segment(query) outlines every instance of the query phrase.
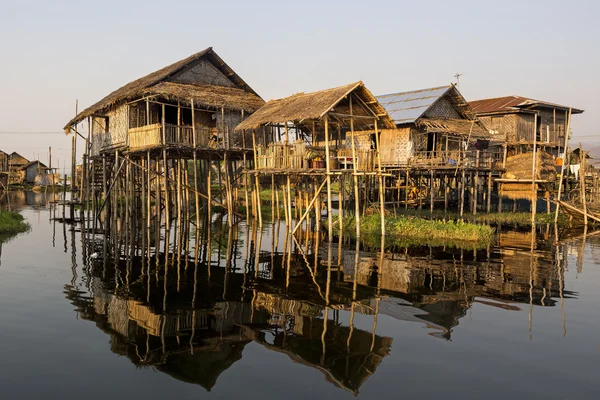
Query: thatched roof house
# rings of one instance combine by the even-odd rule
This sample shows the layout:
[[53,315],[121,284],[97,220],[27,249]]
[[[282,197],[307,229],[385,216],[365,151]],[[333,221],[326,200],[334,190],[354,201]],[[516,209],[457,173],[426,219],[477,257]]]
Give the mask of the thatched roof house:
[[271,100],[255,113],[239,125],[235,130],[255,129],[261,126],[274,125],[289,122],[301,124],[314,120],[321,120],[327,113],[332,113],[332,119],[340,121],[344,118],[343,114],[350,116],[350,110],[349,95],[353,95],[358,100],[352,110],[353,116],[358,119],[362,117],[373,119],[381,119],[383,126],[392,127],[393,122],[365,85],[360,81],[351,84],[310,93],[298,93],[282,99]]
[[[558,147],[564,147],[569,111],[573,114],[582,114],[584,110],[562,105],[520,96],[506,96],[502,97],[471,101],[469,104],[484,124],[488,130],[512,148],[513,152],[529,151],[532,146],[535,133],[537,144],[556,156]],[[517,149],[520,145],[521,149]]]
[[65,129],[66,133],[76,130],[77,124],[88,118],[92,133],[92,156],[118,148],[128,148],[132,150],[162,146],[229,148],[236,147],[235,138],[230,135],[243,116],[252,113],[265,103],[259,95],[216,54],[211,47],[129,83],[118,89],[84,110],[66,124]]
[[[295,169],[305,168],[309,156],[323,150],[325,143],[325,131],[331,149],[335,150],[334,155],[345,157],[350,146],[345,139],[351,129],[373,129],[376,122],[380,128],[394,129],[395,124],[389,115],[363,83],[360,81],[346,85],[310,93],[299,93],[285,98],[270,101],[235,128],[237,132],[252,131],[261,128],[258,137],[258,168]],[[361,154],[358,158],[363,168],[372,168],[371,156]],[[311,144],[310,149],[305,146],[306,141]],[[291,147],[285,147],[292,142]],[[365,152],[371,152],[369,147]]]

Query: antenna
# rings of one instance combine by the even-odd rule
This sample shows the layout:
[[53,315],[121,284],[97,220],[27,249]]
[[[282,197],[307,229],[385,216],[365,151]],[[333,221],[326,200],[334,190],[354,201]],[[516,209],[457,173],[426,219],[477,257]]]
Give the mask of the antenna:
[[454,76],[456,78],[457,86],[457,87],[460,92],[460,76],[465,75],[457,72]]

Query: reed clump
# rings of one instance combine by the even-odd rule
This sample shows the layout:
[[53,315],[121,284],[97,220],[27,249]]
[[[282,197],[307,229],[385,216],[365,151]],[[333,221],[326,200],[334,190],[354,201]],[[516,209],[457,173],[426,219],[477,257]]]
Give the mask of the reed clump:
[[30,225],[26,222],[23,216],[18,213],[14,212],[4,211],[0,211],[0,236],[12,235],[20,233],[26,232],[30,229]]

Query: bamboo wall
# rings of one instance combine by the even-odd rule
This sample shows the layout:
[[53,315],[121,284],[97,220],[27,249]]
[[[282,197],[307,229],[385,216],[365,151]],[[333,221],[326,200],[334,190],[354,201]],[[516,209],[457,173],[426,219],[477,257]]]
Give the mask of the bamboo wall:
[[458,112],[453,104],[445,97],[441,97],[429,108],[423,117],[428,118],[441,118],[462,119],[462,116]]
[[207,84],[217,86],[234,87],[234,85],[231,81],[209,62],[205,60],[203,60],[198,63],[176,74],[168,80],[172,82],[188,84]]

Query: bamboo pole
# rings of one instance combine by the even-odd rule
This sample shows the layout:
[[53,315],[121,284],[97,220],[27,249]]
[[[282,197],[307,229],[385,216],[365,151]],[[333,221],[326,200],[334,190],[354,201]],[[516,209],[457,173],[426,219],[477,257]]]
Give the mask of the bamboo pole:
[[[567,161],[567,154],[568,142],[570,127],[571,115],[572,111],[570,107],[569,109],[566,124],[566,128],[564,142],[564,148],[562,164],[558,191],[557,196],[557,200],[561,201],[560,199],[564,177],[565,166]],[[560,205],[557,201],[555,212],[554,222],[557,223],[558,219]]]
[[[326,176],[327,196],[327,203],[328,225],[328,235],[329,243],[331,243],[333,235],[332,205],[331,190],[331,171],[330,160],[329,137],[329,119],[328,115],[324,115],[325,141],[325,148],[326,166],[326,170],[327,178]],[[330,265],[327,267],[330,268]]]
[[582,145],[580,142],[579,146],[580,168],[579,172],[580,188],[581,193],[582,205],[584,220],[584,227],[588,225],[587,203],[586,198],[586,186],[585,182],[586,168],[586,157],[583,152]]
[[349,103],[350,121],[351,141],[351,145],[353,164],[353,183],[354,187],[355,207],[356,234],[356,238],[359,239],[360,237],[360,202],[358,184],[358,165],[358,161],[356,153],[355,138],[354,129],[354,121],[352,117],[353,113],[353,109],[352,94],[348,96]]
[[379,192],[380,207],[381,229],[381,233],[382,237],[385,237],[385,198],[384,179],[382,174],[381,157],[381,151],[379,134],[378,129],[378,122],[376,117],[374,120],[374,129],[376,142],[377,152],[376,152],[378,172]]
[[535,114],[534,125],[533,139],[534,137],[533,146],[532,169],[532,182],[531,195],[532,199],[531,208],[531,218],[533,229],[535,229],[535,219],[537,203],[537,195],[536,176],[537,138],[537,128],[538,118],[539,114]]
[[194,100],[192,97],[190,100],[191,104],[192,122],[193,146],[194,146],[193,159],[193,170],[195,203],[196,225],[196,241],[198,241],[198,234],[200,226],[200,216],[199,212],[200,208],[199,200],[198,187],[198,180],[197,147],[197,140],[195,118]]

